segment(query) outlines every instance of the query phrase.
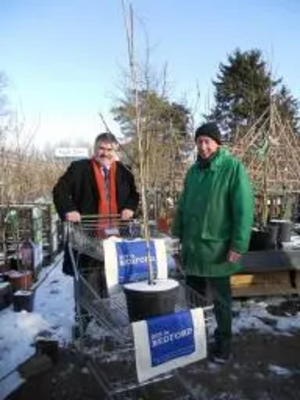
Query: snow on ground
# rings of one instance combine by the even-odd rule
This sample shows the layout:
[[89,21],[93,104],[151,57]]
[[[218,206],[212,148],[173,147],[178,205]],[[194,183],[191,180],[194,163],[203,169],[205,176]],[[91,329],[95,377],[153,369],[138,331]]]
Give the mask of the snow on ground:
[[34,345],[35,339],[40,334],[57,338],[62,345],[71,340],[72,327],[74,316],[73,279],[62,274],[60,264],[58,266],[53,269],[53,266],[45,268],[40,276],[40,282],[46,274],[46,278],[36,290],[34,306],[34,312],[30,313],[25,311],[19,312],[14,312],[11,306],[5,309],[0,312],[1,329],[0,334],[0,400],[4,399],[6,395],[22,382],[17,373],[10,375],[17,367],[35,353]]
[[292,375],[292,371],[291,371],[288,369],[275,365],[271,365],[273,364],[269,365],[269,371],[277,375],[282,376],[288,376]]
[[242,303],[237,301],[233,303],[233,312],[235,316],[233,320],[233,332],[237,334],[244,330],[248,330],[252,329],[260,331],[260,333],[287,334],[291,334],[295,331],[300,330],[300,315],[299,311],[296,315],[280,316],[276,316],[271,314],[267,311],[267,307],[271,304],[279,304],[285,299],[281,298],[271,298],[265,301],[261,301],[249,300]]
[[[36,291],[34,312],[30,313],[25,312],[14,312],[12,306],[0,312],[1,329],[0,334],[0,400],[2,400],[23,381],[15,370],[18,366],[35,353],[34,342],[38,335],[50,336],[58,339],[61,345],[70,342],[74,317],[73,278],[63,275],[60,262],[55,266],[44,268],[39,278],[40,284]],[[233,323],[233,330],[236,335],[244,330],[254,329],[261,333],[290,335],[296,330],[300,330],[300,314],[285,316],[273,316],[267,310],[267,306],[275,302],[280,303],[285,299],[281,298],[262,301],[249,300],[241,302],[235,301],[233,305],[234,318]],[[280,366],[270,365],[270,371],[276,374],[285,374],[290,372],[283,370]]]

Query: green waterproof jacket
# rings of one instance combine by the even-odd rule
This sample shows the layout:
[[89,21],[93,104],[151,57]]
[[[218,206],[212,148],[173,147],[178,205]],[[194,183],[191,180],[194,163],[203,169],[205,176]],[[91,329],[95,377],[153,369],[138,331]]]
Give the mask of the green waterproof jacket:
[[240,264],[227,262],[227,254],[230,249],[242,254],[248,250],[253,220],[253,193],[247,172],[239,160],[230,154],[226,148],[220,148],[208,167],[201,170],[197,162],[188,171],[185,179],[184,188],[179,200],[177,210],[172,229],[174,235],[180,238],[182,245],[182,253],[183,267],[187,275],[210,277],[227,276],[236,272],[241,268]]

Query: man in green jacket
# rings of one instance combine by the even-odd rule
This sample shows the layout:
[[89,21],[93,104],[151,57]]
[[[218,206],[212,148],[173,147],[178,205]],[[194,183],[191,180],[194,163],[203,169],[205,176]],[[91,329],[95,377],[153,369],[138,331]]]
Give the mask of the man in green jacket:
[[184,187],[180,197],[173,226],[173,234],[180,238],[182,246],[182,264],[186,277],[187,284],[202,295],[212,294],[217,327],[215,331],[215,346],[213,352],[213,357],[216,362],[223,363],[230,359],[231,351],[232,325],[230,276],[242,268],[239,262],[241,255],[248,250],[253,220],[253,195],[248,175],[240,161],[236,158],[226,149],[221,146],[221,135],[218,126],[214,123],[207,123],[196,129],[195,140],[198,152],[198,159],[190,168],[185,178]]

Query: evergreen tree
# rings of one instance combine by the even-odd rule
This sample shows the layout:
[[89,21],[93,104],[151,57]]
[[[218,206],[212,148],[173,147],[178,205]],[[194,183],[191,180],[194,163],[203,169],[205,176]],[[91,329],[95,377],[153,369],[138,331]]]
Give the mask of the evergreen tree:
[[[145,175],[148,188],[154,188],[162,193],[168,193],[174,190],[175,180],[183,170],[182,159],[182,152],[183,146],[189,131],[190,112],[184,105],[171,101],[166,97],[160,95],[156,90],[139,90],[138,97],[139,102],[138,106],[140,129],[145,157]],[[136,132],[136,116],[137,108],[135,102],[135,97],[133,92],[127,92],[127,96],[112,110],[116,120],[120,125],[122,129],[122,133],[129,139],[123,148],[126,152],[129,159],[138,162],[138,142]]]
[[[281,85],[282,79],[272,79],[272,74],[266,63],[263,59],[261,51],[256,49],[243,52],[238,49],[228,56],[228,63],[225,64],[221,63],[217,77],[213,82],[215,89],[215,105],[210,114],[205,117],[209,120],[214,120],[218,122],[223,130],[228,134],[229,138],[233,139],[237,135],[247,131],[247,129],[260,119],[261,123],[269,116],[270,99],[275,96],[279,109],[282,109],[282,114],[287,118],[291,118],[291,122],[294,128],[297,126],[297,119],[298,103],[285,86]],[[263,114],[265,118],[261,118]]]
[[[161,138],[167,139],[171,124],[172,130],[178,137],[185,137],[188,133],[188,128],[190,115],[190,111],[183,105],[175,102],[171,102],[167,99],[161,96],[156,92],[152,90],[141,90],[138,94],[140,115],[143,121],[144,127]],[[136,110],[134,93],[130,93],[125,100],[122,100],[118,106],[112,109],[115,119],[121,126],[123,134],[128,137],[134,137],[135,127],[135,116]]]
[[299,135],[300,131],[299,122],[300,120],[298,112],[299,112],[299,101],[293,96],[289,90],[286,85],[282,85],[279,91],[275,97],[280,115],[283,122],[288,122],[295,133]]

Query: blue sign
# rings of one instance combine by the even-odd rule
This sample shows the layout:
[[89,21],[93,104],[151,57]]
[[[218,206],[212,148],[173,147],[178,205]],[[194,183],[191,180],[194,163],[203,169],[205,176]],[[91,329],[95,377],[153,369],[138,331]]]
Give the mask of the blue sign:
[[[116,243],[117,258],[118,262],[119,284],[123,284],[133,282],[144,280],[148,279],[148,275],[149,263],[148,258],[147,245],[145,240],[140,240],[138,241],[124,241]],[[157,268],[157,264],[156,249],[152,240],[149,244],[150,255],[150,259],[153,267],[154,275],[156,277]]]
[[177,358],[191,354],[195,351],[194,326],[192,316],[190,311],[184,311],[182,312],[175,313],[168,315],[148,319],[147,321],[151,358],[151,362],[152,368],[156,366]]

